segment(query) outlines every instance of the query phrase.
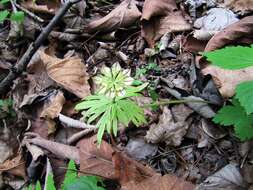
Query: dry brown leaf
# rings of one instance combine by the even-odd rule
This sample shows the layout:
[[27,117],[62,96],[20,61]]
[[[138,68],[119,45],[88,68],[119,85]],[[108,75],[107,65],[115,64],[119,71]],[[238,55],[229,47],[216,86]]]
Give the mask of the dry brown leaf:
[[129,26],[138,20],[141,16],[141,14],[136,5],[136,1],[134,0],[125,0],[107,15],[104,17],[98,20],[92,21],[88,26],[88,31],[91,33],[99,31],[104,32],[112,31],[118,28],[123,27],[127,27]]
[[65,102],[65,98],[62,92],[61,91],[57,91],[57,93],[49,98],[49,102],[44,105],[44,108],[41,113],[40,117],[45,118],[53,119],[57,117],[58,117],[58,115],[61,111]]
[[201,71],[205,75],[209,74],[213,77],[214,81],[220,92],[223,97],[232,97],[235,93],[235,89],[238,84],[243,82],[246,81],[253,80],[253,68],[251,67],[245,69],[237,70],[225,70],[213,65],[209,65]]
[[195,187],[192,183],[185,181],[182,179],[172,175],[168,175],[162,176],[160,174],[156,174],[150,178],[148,178],[138,183],[135,183],[132,181],[128,183],[121,188],[121,190],[194,190],[195,188]]
[[189,126],[186,122],[185,122],[187,118],[193,111],[189,108],[187,107],[182,104],[183,105],[178,105],[173,107],[171,111],[166,107],[163,108],[163,113],[159,118],[159,122],[157,125],[151,126],[145,137],[145,139],[149,142],[153,143],[166,142],[166,144],[173,145],[171,146],[176,146],[180,145],[183,137],[186,133]]
[[88,82],[88,75],[86,72],[86,68],[79,57],[75,56],[73,57],[69,57],[61,59],[54,56],[49,55],[42,51],[40,51],[40,53],[41,59],[45,66],[48,74],[50,78],[51,78],[57,83],[80,98],[83,98],[90,94],[90,88]]
[[[151,169],[142,165],[135,161],[129,158],[122,153],[115,151],[112,146],[107,143],[104,140],[98,149],[98,147],[95,135],[92,138],[86,139],[81,140],[78,144],[80,159],[80,169],[82,172],[96,175],[111,179],[117,179],[123,184],[133,180],[138,180],[143,179],[143,173],[151,177],[155,172]],[[139,172],[142,171],[142,173]]]
[[243,15],[245,14],[253,11],[253,1],[251,0],[225,0],[225,6],[230,9],[231,9],[236,12],[238,12]]
[[202,41],[195,38],[191,36],[189,36],[183,39],[183,43],[182,47],[184,51],[194,52],[196,53],[204,51],[207,41]]
[[249,44],[253,42],[253,16],[249,16],[242,19],[235,23],[230,25],[223,30],[213,36],[209,41],[205,48],[205,51],[211,51],[222,47],[228,44],[237,43],[249,43]]
[[181,11],[179,11],[175,2],[175,0],[146,0],[144,4],[143,12],[141,20],[142,20],[142,35],[146,40],[148,43],[150,47],[154,47],[156,41],[163,35],[168,32],[175,32],[186,31],[191,29],[191,26],[186,20],[183,16]]
[[13,175],[23,177],[25,179],[27,179],[26,172],[25,161],[23,159],[21,154],[18,154],[17,156],[10,160],[6,160],[4,163],[0,164],[0,172],[7,172]]
[[55,14],[55,13],[59,8],[61,4],[61,1],[59,0],[42,1],[37,2],[39,1],[29,0],[24,0],[26,1],[22,1],[21,5],[26,8],[34,12],[43,13],[51,14]]

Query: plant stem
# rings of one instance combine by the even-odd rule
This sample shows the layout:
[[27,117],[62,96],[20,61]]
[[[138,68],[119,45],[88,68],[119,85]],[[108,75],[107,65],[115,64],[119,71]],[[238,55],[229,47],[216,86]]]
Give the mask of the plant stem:
[[193,102],[200,103],[211,103],[207,101],[197,100],[164,100],[162,101],[161,101],[149,104],[145,104],[145,105],[141,107],[145,108],[155,106],[159,106],[173,104],[187,103],[191,102],[195,103]]

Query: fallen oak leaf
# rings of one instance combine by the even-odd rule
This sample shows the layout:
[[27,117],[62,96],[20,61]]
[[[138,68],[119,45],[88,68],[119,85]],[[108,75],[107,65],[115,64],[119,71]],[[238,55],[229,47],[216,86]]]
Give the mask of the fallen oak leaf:
[[86,72],[86,68],[79,57],[75,56],[73,57],[69,57],[61,59],[51,55],[49,55],[42,51],[40,51],[40,53],[41,59],[45,66],[48,74],[50,78],[54,79],[53,80],[64,88],[81,98],[83,98],[90,94],[90,88],[88,82],[88,75]]
[[88,31],[89,33],[93,33],[98,31],[105,32],[112,31],[121,27],[124,28],[129,26],[138,20],[141,16],[141,14],[136,5],[136,1],[134,0],[125,0],[107,15],[104,17],[100,19],[93,21],[92,22],[88,24]]
[[186,20],[183,16],[182,12],[178,10],[175,0],[146,0],[144,4],[142,18],[141,17],[142,27],[142,35],[148,43],[150,47],[154,47],[156,41],[162,36],[166,33],[171,32],[177,32],[186,31],[191,29],[191,26]]

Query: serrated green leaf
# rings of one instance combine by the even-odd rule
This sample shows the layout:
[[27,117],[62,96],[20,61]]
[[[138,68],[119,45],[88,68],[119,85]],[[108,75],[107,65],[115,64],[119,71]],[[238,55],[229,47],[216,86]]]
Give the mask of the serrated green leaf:
[[4,21],[8,16],[9,15],[9,11],[5,10],[4,11],[0,11],[0,23]]
[[98,186],[98,183],[101,183],[101,179],[95,176],[82,176],[72,181],[72,183],[65,186],[63,190],[106,190],[102,187]]
[[0,3],[0,4],[4,4],[10,2],[10,0],[1,0]]
[[248,81],[246,82],[240,83],[236,88],[236,97],[239,101],[241,105],[245,108],[247,114],[249,114],[253,113],[253,81]]
[[205,52],[201,54],[208,58],[206,59],[215,65],[220,67],[224,69],[228,69],[233,70],[242,69],[248,67],[253,66],[253,45],[249,46],[251,47],[244,47],[240,46],[232,47],[228,47],[221,49],[209,52]]
[[67,185],[72,183],[74,179],[75,180],[77,177],[77,175],[75,163],[73,160],[70,160],[69,162],[67,171],[65,175],[64,181],[62,185],[63,188]]
[[37,181],[36,185],[35,190],[41,190],[41,185],[39,181]]
[[25,16],[23,11],[19,11],[15,12],[12,12],[12,13],[10,17],[10,18],[12,21],[21,22],[23,21]]
[[234,103],[234,105],[232,106],[225,106],[219,110],[215,117],[213,119],[214,122],[225,126],[229,126],[233,125],[236,134],[242,141],[247,140],[253,138],[253,114],[247,115],[243,107],[238,104],[239,103]]

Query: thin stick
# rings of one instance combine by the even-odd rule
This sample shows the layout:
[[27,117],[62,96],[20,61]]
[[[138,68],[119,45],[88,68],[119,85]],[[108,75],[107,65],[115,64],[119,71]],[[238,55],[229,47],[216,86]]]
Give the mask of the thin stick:
[[9,89],[15,79],[24,71],[25,71],[28,64],[34,54],[39,48],[41,45],[47,38],[49,34],[53,29],[55,26],[59,21],[72,5],[80,1],[81,0],[70,0],[63,4],[63,5],[46,27],[40,34],[35,42],[30,44],[30,45],[25,53],[15,66],[14,66],[5,79],[2,80],[0,84],[0,95],[4,95]]
[[67,144],[71,145],[72,144],[73,144],[78,141],[78,140],[82,138],[93,131],[95,130],[92,129],[87,129],[83,130],[74,134],[67,139]]

